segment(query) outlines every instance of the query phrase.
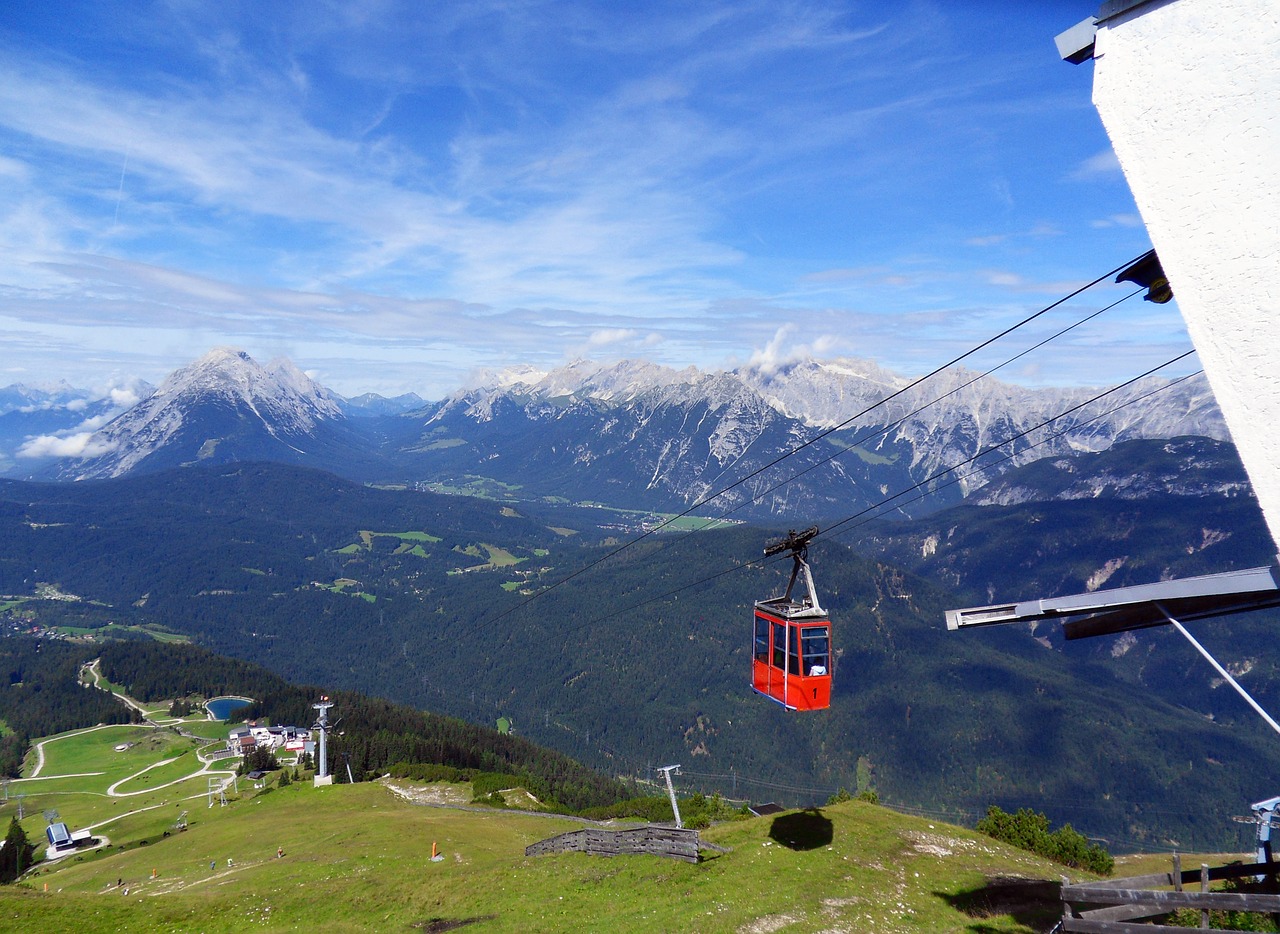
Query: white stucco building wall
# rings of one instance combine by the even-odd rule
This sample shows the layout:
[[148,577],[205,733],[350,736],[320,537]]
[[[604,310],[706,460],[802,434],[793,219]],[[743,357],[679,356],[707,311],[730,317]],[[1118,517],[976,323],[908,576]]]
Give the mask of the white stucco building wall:
[[1260,502],[1278,552],[1280,548],[1280,0],[1156,0],[1136,4],[1115,0],[1102,5],[1095,40],[1094,100]]

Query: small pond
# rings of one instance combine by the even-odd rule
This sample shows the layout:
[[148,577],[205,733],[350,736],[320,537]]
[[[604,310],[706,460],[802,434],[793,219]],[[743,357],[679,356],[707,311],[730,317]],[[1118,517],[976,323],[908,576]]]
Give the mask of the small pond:
[[210,699],[205,705],[214,719],[226,721],[233,711],[252,704],[252,700],[240,697],[224,697]]

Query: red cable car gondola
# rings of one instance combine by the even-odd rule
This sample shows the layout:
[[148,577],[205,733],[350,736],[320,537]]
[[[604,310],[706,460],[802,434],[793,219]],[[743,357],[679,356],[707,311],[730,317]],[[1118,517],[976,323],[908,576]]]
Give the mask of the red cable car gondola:
[[[830,618],[818,600],[807,558],[807,544],[820,533],[816,526],[800,533],[791,531],[786,539],[766,547],[763,554],[767,557],[789,550],[795,562],[785,594],[755,603],[752,673],[752,689],[792,710],[822,710],[830,707],[831,669]],[[802,574],[806,592],[793,600],[792,593],[797,580]]]

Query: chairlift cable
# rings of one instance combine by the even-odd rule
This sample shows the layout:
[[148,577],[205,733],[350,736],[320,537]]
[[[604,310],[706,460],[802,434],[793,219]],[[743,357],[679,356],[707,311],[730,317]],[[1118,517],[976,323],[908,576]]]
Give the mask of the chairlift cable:
[[852,442],[848,447],[839,449],[752,497],[708,520],[706,524],[688,532],[669,544],[677,544],[690,535],[702,531],[747,505],[758,502],[764,497],[813,470],[841,456],[850,450],[891,431],[926,409],[973,385],[982,379],[994,373],[1144,291],[1140,288],[1093,312],[989,369],[972,377],[968,380],[895,420]]
[[836,425],[832,426],[715,492],[697,501],[682,511],[666,519],[521,601],[487,620],[493,623],[524,608],[532,602],[621,553],[706,504],[826,437],[953,366],[1130,266],[1148,252],[1127,261],[1019,321],[865,408]]
[[[781,562],[786,557],[763,562],[752,560],[737,562],[722,570],[640,602],[593,619],[588,625],[594,625],[625,613],[631,613],[650,604],[679,594],[741,570]],[[880,501],[824,530],[820,535],[834,535],[837,528],[863,516],[871,510],[884,506],[950,472],[1025,435],[1024,432],[937,473]],[[1087,420],[1037,442],[1024,450],[1030,450],[1066,433],[1077,429],[1123,408],[1165,391],[1203,371],[1198,370],[1118,405]],[[1027,431],[1033,431],[1152,374],[1185,358],[1196,351],[1190,350],[1125,382],[1102,392],[1080,404],[1064,411]],[[872,516],[865,522],[878,517]]]

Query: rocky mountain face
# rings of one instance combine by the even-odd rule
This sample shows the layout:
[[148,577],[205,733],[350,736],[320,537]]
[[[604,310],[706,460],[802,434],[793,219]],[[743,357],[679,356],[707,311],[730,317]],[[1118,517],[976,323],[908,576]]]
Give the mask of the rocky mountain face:
[[394,415],[423,408],[427,403],[418,394],[411,392],[388,398],[370,391],[353,397],[341,399],[340,404],[343,411],[348,417],[373,417],[387,415]]
[[[627,363],[613,368],[573,367],[456,394],[427,412],[417,440],[405,449],[407,468],[439,473],[480,474],[575,501],[594,500],[615,505],[662,508],[687,505],[766,466],[780,454],[815,438],[816,430],[779,412],[730,373],[673,372],[650,364]],[[851,471],[842,461],[818,462],[832,451],[829,446],[809,448],[790,460],[793,466],[819,469],[813,483],[768,490],[780,475],[761,473],[716,501],[725,510],[760,496],[772,513],[826,507],[858,493],[858,484],[871,479],[855,457]]]
[[852,523],[837,533],[841,541],[941,583],[977,603],[1088,591],[1265,564],[1272,558],[1273,545],[1239,458],[1231,444],[1201,437],[1123,441],[1104,452],[1044,459],[1012,470],[980,490],[962,504],[913,521]]
[[[523,367],[494,374],[432,405],[415,396],[342,398],[314,382],[285,359],[262,367],[243,352],[221,348],[182,368],[126,413],[84,421],[76,428],[22,442],[47,454],[45,476],[60,479],[104,478],[194,463],[263,460],[320,467],[356,480],[380,480],[504,491],[521,496],[673,512],[708,501],[700,511],[746,519],[781,517],[814,520],[872,509],[909,517],[956,503],[984,489],[982,502],[1011,503],[1026,495],[1011,485],[991,485],[1013,468],[1047,459],[1064,478],[1074,457],[1128,440],[1188,436],[1225,440],[1227,430],[1202,378],[1171,384],[1150,378],[1083,406],[1098,391],[1085,389],[1028,389],[952,370],[917,385],[866,360],[804,361],[786,366],[715,372],[673,369],[641,361],[602,364],[580,361],[546,372]],[[1177,455],[1139,477],[1113,478],[1115,484],[1176,485]],[[1063,497],[1088,495],[1088,486],[1062,484]],[[926,481],[928,486],[894,500],[893,495]]]
[[[886,494],[937,477],[937,488],[926,503],[897,506],[906,513],[956,502],[1011,468],[1040,459],[1103,450],[1122,440],[1191,435],[1225,440],[1227,428],[1202,377],[1173,385],[1151,377],[1085,406],[1098,389],[1025,389],[963,371],[949,371],[917,386],[866,361],[840,360],[714,373],[671,369],[633,360],[609,366],[580,361],[546,373],[526,368],[493,375],[479,387],[461,391],[426,411],[418,437],[402,449],[409,470],[489,476],[576,500],[596,498],[621,505],[682,509],[735,482],[713,505],[718,511],[739,510],[743,515],[842,514],[880,502]],[[769,466],[798,446],[802,450],[776,466]]]
[[1014,505],[1049,500],[1091,500],[1095,499],[1150,500],[1170,495],[1188,497],[1252,498],[1252,487],[1233,446],[1204,437],[1184,436],[1165,440],[1146,439],[1139,443],[1120,442],[1103,452],[1045,458],[1001,476],[975,492],[968,502],[974,505]]
[[288,360],[280,359],[263,368],[242,351],[220,348],[171,374],[152,395],[93,434],[88,443],[88,457],[61,467],[59,479],[113,478],[139,470],[150,471],[192,463],[261,460],[332,468],[339,464],[363,468],[373,456],[371,441],[350,428],[337,396],[315,383]]
[[74,387],[63,381],[54,384],[33,386],[16,383],[0,389],[0,476],[34,477],[58,462],[59,458],[80,453],[86,440],[98,429],[154,392],[154,387],[141,379],[116,381],[104,389],[93,390]]

